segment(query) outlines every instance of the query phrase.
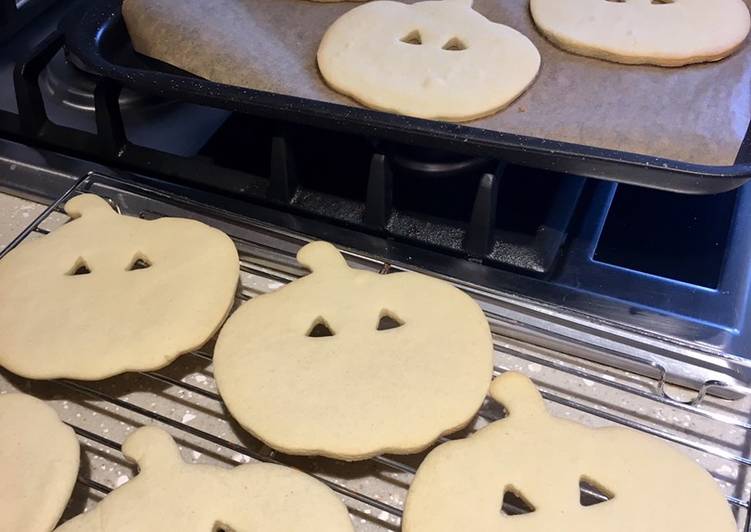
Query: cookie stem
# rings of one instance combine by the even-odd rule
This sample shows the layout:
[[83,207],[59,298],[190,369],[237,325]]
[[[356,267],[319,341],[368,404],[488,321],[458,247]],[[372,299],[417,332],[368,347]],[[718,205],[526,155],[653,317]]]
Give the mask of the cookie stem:
[[342,255],[333,245],[327,242],[318,241],[309,243],[300,249],[297,254],[297,259],[299,263],[314,272],[320,272],[328,270],[338,270],[342,268],[348,268],[347,264]]
[[64,210],[71,218],[75,219],[85,215],[90,215],[96,213],[101,213],[114,214],[114,210],[106,200],[94,194],[83,194],[70,199],[65,205]]
[[521,415],[527,417],[531,415],[547,415],[547,411],[542,396],[532,381],[523,374],[514,372],[507,372],[495,378],[491,384],[490,390],[490,394],[493,399],[504,406],[510,416]]
[[154,469],[167,467],[182,462],[179,450],[172,437],[166,431],[154,426],[145,426],[138,429],[125,440],[122,447],[123,454],[130,460],[137,463],[141,472]]

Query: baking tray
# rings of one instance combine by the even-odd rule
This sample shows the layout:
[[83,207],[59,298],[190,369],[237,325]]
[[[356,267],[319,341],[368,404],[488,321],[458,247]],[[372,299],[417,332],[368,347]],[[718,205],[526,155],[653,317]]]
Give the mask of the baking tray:
[[513,164],[679,192],[703,194],[719,193],[736,188],[751,179],[751,131],[745,123],[746,134],[734,164],[722,166],[707,165],[551,140],[484,129],[467,124],[458,124],[407,117],[346,105],[221,84],[202,79],[134,52],[121,12],[121,0],[101,0],[63,24],[69,56],[80,67],[96,75],[114,80],[124,86],[165,97],[267,118],[283,122],[298,123],[356,134],[370,138],[496,158]]

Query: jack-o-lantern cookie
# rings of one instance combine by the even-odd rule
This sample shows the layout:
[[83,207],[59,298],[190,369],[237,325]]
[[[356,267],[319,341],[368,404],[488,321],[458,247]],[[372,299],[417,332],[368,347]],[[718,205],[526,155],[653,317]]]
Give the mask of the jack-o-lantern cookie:
[[60,421],[54,410],[38,399],[24,394],[13,393],[0,396],[0,530],[19,532],[49,532],[55,527],[65,508],[75,483],[79,467],[80,450],[76,436],[72,429]]
[[213,335],[231,309],[239,276],[238,254],[231,239],[222,232],[194,220],[166,218],[151,221],[118,215],[105,200],[86,193],[68,201],[64,210],[74,219],[45,237],[26,241],[0,261],[0,364],[16,374],[35,379],[66,378],[94,380],[133,370],[152,370],[165,366],[182,353],[199,347]]
[[207,465],[190,465],[183,462],[174,440],[164,430],[151,426],[141,428],[128,437],[123,446],[123,453],[140,467],[138,475],[108,495],[93,509],[70,520],[56,530],[63,532],[159,532],[165,531],[196,532],[226,531],[242,532],[354,532],[345,506],[329,488],[308,475],[287,467],[271,464],[246,464],[230,469]]
[[[491,424],[466,439],[443,444],[430,453],[418,470],[407,497],[403,525],[403,532],[454,532],[458,530],[531,532],[567,531],[584,532],[735,532],[736,526],[732,512],[714,479],[692,460],[664,442],[630,429],[615,427],[593,429],[564,419],[556,419],[547,413],[541,396],[530,380],[521,374],[507,373],[494,380],[490,392],[492,397],[506,408],[509,416]],[[521,513],[501,510],[508,493],[515,502]],[[582,486],[601,495],[592,499],[582,496]]]
[[720,60],[733,52],[744,42],[751,26],[749,11],[744,0],[530,0],[531,13],[539,29],[552,41],[560,47],[578,54],[629,64],[650,64],[664,66],[680,66],[693,63]]
[[472,0],[425,1],[410,5],[386,0],[379,0],[362,5],[344,14],[326,32],[319,47],[318,63],[322,76],[332,88],[372,108],[423,118],[465,121],[492,114],[510,104],[534,81],[540,66],[540,54],[529,39],[514,29],[491,21],[472,9]]
[[346,460],[362,459],[384,452],[405,454],[420,451],[442,435],[464,427],[480,408],[492,375],[492,341],[488,324],[481,309],[471,298],[447,283],[416,273],[379,274],[350,268],[335,247],[322,241],[303,246],[297,260],[313,272],[277,291],[248,301],[232,315],[220,332],[214,352],[215,381],[230,412],[244,428],[273,448],[292,454],[318,454]]

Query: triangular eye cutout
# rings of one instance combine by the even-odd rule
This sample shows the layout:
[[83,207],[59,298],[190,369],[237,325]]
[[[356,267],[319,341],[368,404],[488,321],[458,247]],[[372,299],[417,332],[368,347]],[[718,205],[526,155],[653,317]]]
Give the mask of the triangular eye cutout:
[[535,508],[521,492],[512,486],[508,486],[504,492],[501,510],[502,515],[511,517],[516,516],[523,515],[535,512]]
[[581,477],[579,482],[580,500],[581,506],[588,507],[611,501],[615,496],[615,494],[598,483],[586,477]]
[[334,331],[331,328],[328,324],[323,318],[319,317],[314,322],[305,336],[318,338],[321,337],[331,337],[335,335]]
[[147,258],[140,254],[137,254],[131,262],[126,271],[131,271],[145,269],[150,268],[152,265],[150,261]]
[[395,316],[384,311],[382,313],[377,326],[377,330],[380,331],[394,329],[403,326],[404,322]]
[[83,258],[78,258],[74,264],[65,274],[71,276],[85,275],[91,273],[91,269]]
[[402,37],[401,42],[408,44],[417,45],[421,45],[422,41],[420,33],[418,30],[415,30]]
[[458,38],[454,37],[445,43],[442,48],[443,50],[452,51],[459,51],[466,50],[467,48],[466,44]]

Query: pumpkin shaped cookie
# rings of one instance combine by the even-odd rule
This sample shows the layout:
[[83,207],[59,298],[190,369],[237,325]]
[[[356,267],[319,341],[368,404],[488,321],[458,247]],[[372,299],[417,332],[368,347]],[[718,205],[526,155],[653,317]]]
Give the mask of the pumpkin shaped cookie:
[[55,527],[65,508],[75,483],[79,468],[80,451],[77,439],[72,429],[60,421],[55,411],[43,402],[33,397],[18,393],[0,395],[0,530],[18,532],[49,532]]
[[420,451],[440,436],[464,427],[481,406],[492,374],[492,341],[487,321],[480,307],[468,296],[447,283],[416,273],[381,274],[351,269],[333,246],[320,241],[302,247],[297,260],[313,272],[277,291],[248,301],[233,314],[221,331],[214,352],[215,379],[229,411],[244,428],[273,448],[292,454],[316,454],[348,460],[362,459],[384,452],[405,454]]
[[284,466],[263,463],[247,464],[230,469],[207,465],[188,465],[182,461],[177,446],[168,433],[156,427],[141,427],[126,439],[122,449],[127,458],[138,463],[140,474],[108,495],[95,508],[70,520],[56,530],[60,532],[158,532],[166,531],[195,532],[227,531],[242,532],[354,532],[345,506],[329,488],[308,475]]
[[[567,420],[553,418],[546,412],[542,397],[528,378],[518,373],[507,373],[495,379],[491,387],[490,395],[507,409],[508,416],[487,426],[466,439],[443,444],[430,453],[418,470],[407,497],[402,531],[407,532],[454,532],[461,529],[479,532],[569,532],[709,532],[735,532],[737,528],[730,507],[713,478],[692,460],[664,442],[630,429],[615,427],[593,429]],[[501,510],[505,494],[513,494],[519,506],[526,506],[528,513],[511,515]],[[591,486],[609,499],[597,504],[581,498],[580,485]]]
[[165,366],[180,354],[199,347],[214,334],[231,308],[239,276],[238,256],[231,239],[221,232],[194,220],[165,218],[149,221],[117,214],[104,199],[86,193],[68,201],[64,210],[74,219],[45,237],[26,241],[0,261],[0,364],[16,374],[35,379],[66,378],[94,380],[133,370],[152,370]]
[[416,117],[457,121],[471,120],[497,112],[515,100],[534,80],[540,67],[540,54],[528,38],[510,27],[492,22],[472,9],[470,0],[424,1],[412,5],[386,0],[378,0],[354,8],[335,21],[323,37],[318,53],[318,66],[325,80],[334,90],[349,96],[369,107]]
[[730,54],[744,42],[751,26],[749,11],[744,0],[530,0],[531,13],[537,26],[549,39],[562,48],[578,54],[629,64],[650,64],[664,66],[680,66],[693,63],[719,60]]

